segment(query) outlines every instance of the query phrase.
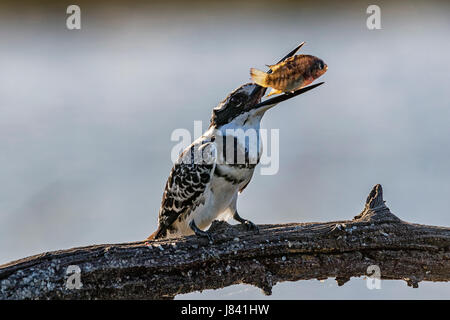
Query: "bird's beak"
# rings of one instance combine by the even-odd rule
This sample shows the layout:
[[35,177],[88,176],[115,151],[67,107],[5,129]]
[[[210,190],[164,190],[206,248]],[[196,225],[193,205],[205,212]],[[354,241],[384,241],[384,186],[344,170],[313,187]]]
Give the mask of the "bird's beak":
[[[287,100],[304,93],[317,87],[323,84],[324,82],[319,83],[302,88],[290,93],[285,93],[281,95],[271,98],[261,102],[254,105],[252,109],[258,109],[260,108],[264,110],[270,109],[279,103]],[[278,64],[295,55],[298,51],[306,42],[302,42],[295,48],[285,56],[276,63]],[[256,85],[256,88],[253,90],[252,95],[263,97],[267,89],[263,87]],[[272,71],[271,69],[266,73],[271,73]]]
[[285,93],[281,95],[268,99],[257,104],[253,107],[254,109],[263,108],[268,109],[272,107],[273,107],[279,103],[287,100],[304,93],[309,91],[323,84],[325,82],[322,82],[302,88],[290,93]]

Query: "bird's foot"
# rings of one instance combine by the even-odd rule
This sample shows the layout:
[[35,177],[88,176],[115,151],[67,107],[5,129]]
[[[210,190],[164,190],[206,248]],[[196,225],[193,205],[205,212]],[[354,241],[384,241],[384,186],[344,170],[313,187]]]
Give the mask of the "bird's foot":
[[243,220],[245,221],[241,224],[244,224],[247,230],[249,231],[253,231],[257,234],[259,234],[259,227],[255,224],[252,222],[248,220]]
[[190,224],[189,223],[190,228],[194,231],[195,235],[199,237],[206,238],[208,239],[210,243],[213,243],[213,238],[210,232],[204,231],[197,227],[193,219]]
[[250,221],[241,217],[238,213],[237,211],[236,211],[233,216],[234,219],[244,225],[248,231],[253,230],[257,234],[259,233],[259,229],[257,225]]
[[213,237],[210,232],[204,231],[200,232],[202,233],[196,233],[196,235],[200,237],[204,237],[208,239],[209,243],[213,243],[214,241]]

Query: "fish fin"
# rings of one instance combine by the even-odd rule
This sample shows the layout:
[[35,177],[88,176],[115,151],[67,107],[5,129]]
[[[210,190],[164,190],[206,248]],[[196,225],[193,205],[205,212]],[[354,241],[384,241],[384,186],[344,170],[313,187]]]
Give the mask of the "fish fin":
[[275,94],[279,94],[283,92],[283,91],[272,88],[272,89],[268,95],[266,96],[268,97]]
[[250,69],[250,74],[253,81],[257,84],[263,87],[267,87],[266,81],[267,77],[267,73],[257,69],[253,68]]
[[265,65],[273,72],[274,72],[280,68],[280,67],[285,65],[285,63],[283,62],[280,63],[272,65]]

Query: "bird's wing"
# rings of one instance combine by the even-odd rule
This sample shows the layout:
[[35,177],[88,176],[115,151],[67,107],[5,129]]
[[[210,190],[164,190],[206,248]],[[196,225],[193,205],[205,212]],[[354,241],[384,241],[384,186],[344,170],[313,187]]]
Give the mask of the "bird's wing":
[[174,222],[183,214],[188,214],[205,201],[204,197],[204,193],[210,182],[216,166],[216,151],[215,144],[210,141],[198,140],[184,150],[173,167],[166,183],[159,214],[158,228],[154,235],[156,239],[165,237]]

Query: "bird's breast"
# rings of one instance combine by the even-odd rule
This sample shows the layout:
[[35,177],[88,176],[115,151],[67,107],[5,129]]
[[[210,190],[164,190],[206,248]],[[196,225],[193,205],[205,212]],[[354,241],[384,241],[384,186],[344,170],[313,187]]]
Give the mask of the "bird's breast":
[[262,145],[259,130],[251,129],[246,130],[240,129],[236,129],[236,130],[228,134],[216,136],[217,163],[230,165],[236,168],[253,168],[258,164],[262,154]]
[[255,165],[249,165],[217,164],[214,173],[214,177],[218,180],[222,179],[224,183],[228,183],[238,188],[241,184],[248,182],[251,177],[252,177]]

